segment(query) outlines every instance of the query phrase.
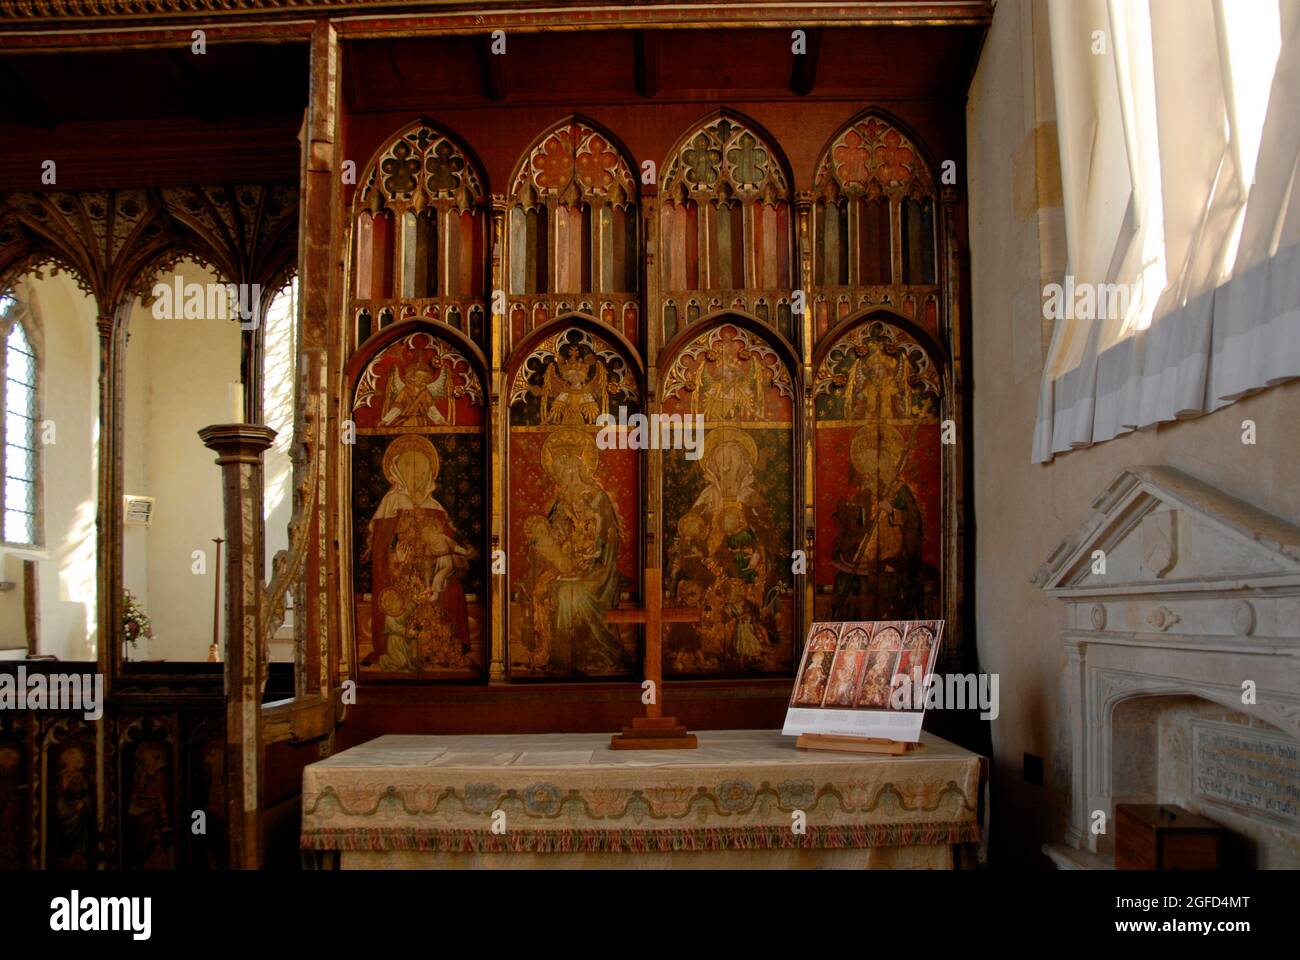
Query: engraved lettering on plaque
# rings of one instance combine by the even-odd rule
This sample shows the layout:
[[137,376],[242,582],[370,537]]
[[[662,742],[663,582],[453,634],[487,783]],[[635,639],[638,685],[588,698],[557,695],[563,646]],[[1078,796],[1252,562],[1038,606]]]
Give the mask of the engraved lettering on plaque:
[[1283,734],[1252,727],[1204,721],[1192,721],[1193,739],[1193,792],[1197,798],[1232,807],[1253,815],[1281,821],[1293,829],[1300,828],[1300,742]]

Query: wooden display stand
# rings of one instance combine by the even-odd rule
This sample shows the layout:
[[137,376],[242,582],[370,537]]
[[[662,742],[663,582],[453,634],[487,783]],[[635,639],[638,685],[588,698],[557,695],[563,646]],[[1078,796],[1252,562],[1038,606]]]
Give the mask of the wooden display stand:
[[661,626],[662,622],[692,622],[699,619],[700,611],[694,608],[662,609],[660,568],[656,566],[645,570],[645,610],[610,610],[605,617],[609,623],[645,623],[645,678],[653,684],[651,702],[646,705],[646,716],[633,718],[630,726],[625,726],[621,734],[612,735],[610,749],[693,749],[698,747],[697,737],[671,717],[661,716],[662,676],[662,649]]
[[796,741],[796,748],[816,750],[901,755],[921,747],[921,743],[915,743],[878,738],[871,738],[836,735],[812,734],[800,734]]

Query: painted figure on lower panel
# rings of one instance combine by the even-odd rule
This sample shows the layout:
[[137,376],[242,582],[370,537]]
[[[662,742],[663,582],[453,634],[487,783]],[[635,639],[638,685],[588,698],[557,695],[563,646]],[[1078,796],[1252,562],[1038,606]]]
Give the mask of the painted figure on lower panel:
[[485,488],[485,411],[482,384],[475,366],[453,342],[423,328],[388,343],[368,360],[358,375],[353,402],[356,442],[351,445],[353,557],[358,662],[362,676],[443,679],[479,679],[486,668],[484,520]]

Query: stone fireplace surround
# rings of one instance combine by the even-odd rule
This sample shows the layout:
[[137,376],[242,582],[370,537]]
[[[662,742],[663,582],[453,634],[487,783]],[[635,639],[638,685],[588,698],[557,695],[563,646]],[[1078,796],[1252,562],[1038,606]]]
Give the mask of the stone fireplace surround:
[[[1061,765],[1068,771],[1068,805],[1063,842],[1045,845],[1044,851],[1060,868],[1107,867],[1112,864],[1115,802],[1173,802],[1218,822],[1229,831],[1229,863],[1258,867],[1300,867],[1300,811],[1294,755],[1300,744],[1300,528],[1167,466],[1126,469],[1093,503],[1093,515],[1081,529],[1058,544],[1032,579],[1037,586],[1066,603],[1066,720]],[[1228,798],[1209,758],[1224,744],[1230,744],[1227,780],[1241,782],[1251,796],[1243,801]],[[1105,813],[1106,833],[1094,832],[1095,810]],[[1262,782],[1259,773],[1259,750],[1267,751]],[[1253,683],[1254,703],[1245,694]]]

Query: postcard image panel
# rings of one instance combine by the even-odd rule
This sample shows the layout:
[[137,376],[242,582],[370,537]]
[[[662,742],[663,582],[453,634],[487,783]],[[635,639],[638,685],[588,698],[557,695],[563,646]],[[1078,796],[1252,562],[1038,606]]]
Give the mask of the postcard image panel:
[[811,625],[782,733],[789,735],[812,733],[889,739],[912,742],[919,741],[924,710],[925,680],[934,668],[943,632],[943,621],[818,622]]
[[797,676],[792,703],[804,706],[817,707],[822,703],[838,645],[839,632],[842,624],[814,623],[811,628]]

